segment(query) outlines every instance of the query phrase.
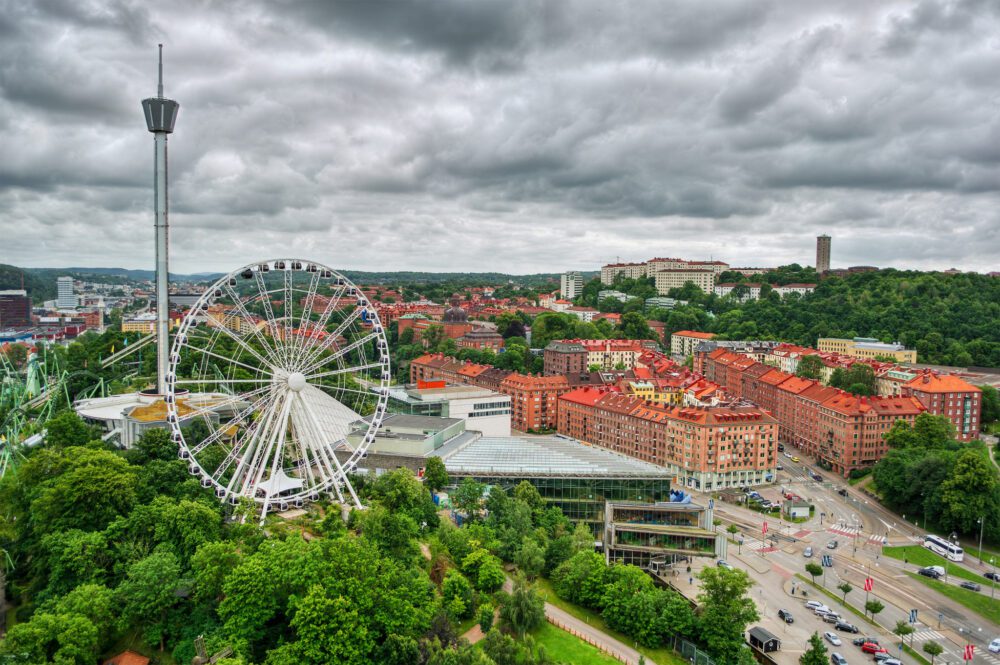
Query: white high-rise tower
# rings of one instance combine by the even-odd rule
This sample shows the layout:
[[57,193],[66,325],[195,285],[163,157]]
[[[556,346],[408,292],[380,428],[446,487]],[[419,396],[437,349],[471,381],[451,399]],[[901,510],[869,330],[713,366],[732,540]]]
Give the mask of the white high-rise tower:
[[168,273],[169,269],[167,171],[167,135],[173,131],[180,103],[163,97],[162,43],[159,48],[158,88],[157,97],[144,99],[142,103],[148,130],[154,134],[154,192],[156,267],[156,289],[157,305],[155,330],[157,338],[157,393],[166,394],[166,378],[170,348],[169,339],[169,310]]

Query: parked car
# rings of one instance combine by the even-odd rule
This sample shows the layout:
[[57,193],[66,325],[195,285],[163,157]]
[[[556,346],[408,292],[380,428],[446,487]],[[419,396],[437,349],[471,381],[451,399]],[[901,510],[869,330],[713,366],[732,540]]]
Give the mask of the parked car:
[[803,556],[806,558],[811,558],[813,555],[813,549],[811,546],[807,546],[803,552]]
[[776,470],[780,471],[784,469],[783,465],[781,463],[777,463],[775,469],[776,467]]
[[923,568],[918,571],[919,575],[925,576],[934,579],[938,579],[942,576],[937,571],[931,568]]
[[882,648],[877,642],[865,642],[861,647],[862,652],[871,654],[882,653],[888,653],[886,649]]
[[784,609],[779,609],[778,616],[788,624],[794,623],[794,619],[792,615],[788,610]]
[[814,473],[810,474],[813,479],[813,480],[819,482],[823,480],[823,477],[819,474],[814,472]]
[[873,661],[880,664],[880,665],[893,657],[887,651],[885,652],[881,652],[875,653],[873,657]]
[[824,633],[824,638],[834,646],[841,646],[842,642],[839,636],[835,633],[828,631]]
[[783,452],[783,453],[786,458],[792,459],[792,455],[791,454],[787,452]]
[[813,609],[814,613],[818,616],[826,615],[832,612],[830,608],[824,605],[820,605],[820,606]]
[[717,561],[717,566],[721,568],[734,569],[734,567],[726,561],[722,559],[721,559]]
[[839,544],[837,540],[835,539],[828,542],[826,548],[832,550],[837,548]]
[[805,603],[805,607],[811,610],[815,610],[816,609],[825,607],[820,601],[810,600]]
[[903,665],[902,661],[895,658],[890,657],[882,661],[882,665]]
[[988,573],[984,573],[984,577],[991,580],[1000,582],[1000,573],[990,572],[986,572]]
[[830,661],[832,665],[848,665],[847,660],[840,654],[834,651],[831,655]]
[[835,627],[837,630],[841,630],[845,632],[856,634],[860,632],[857,626],[843,621],[838,621]]
[[977,592],[981,591],[981,586],[977,583],[969,581],[964,581],[959,584],[963,588]]
[[988,650],[993,653],[1000,653],[1000,637],[999,637],[992,640],[988,646]]
[[785,449],[784,444],[780,443],[777,446],[777,450],[780,452],[784,452]]
[[841,488],[836,492],[840,495],[845,497],[848,496],[848,492],[846,488]]
[[856,638],[851,642],[856,646],[861,646],[867,643],[878,645],[879,643],[877,638],[873,637],[863,637],[865,636]]
[[841,622],[841,617],[835,613],[827,613],[820,616],[825,623],[835,624]]

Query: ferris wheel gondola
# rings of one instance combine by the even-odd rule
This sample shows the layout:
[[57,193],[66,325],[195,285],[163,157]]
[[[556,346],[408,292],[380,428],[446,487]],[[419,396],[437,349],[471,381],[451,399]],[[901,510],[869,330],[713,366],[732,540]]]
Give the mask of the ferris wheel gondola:
[[174,336],[165,401],[170,432],[191,472],[222,501],[234,505],[244,498],[257,502],[262,518],[270,511],[303,504],[329,492],[344,504],[362,506],[349,477],[366,456],[385,414],[390,376],[388,345],[377,313],[363,293],[341,274],[319,263],[292,259],[281,259],[247,265],[221,278],[191,307]]

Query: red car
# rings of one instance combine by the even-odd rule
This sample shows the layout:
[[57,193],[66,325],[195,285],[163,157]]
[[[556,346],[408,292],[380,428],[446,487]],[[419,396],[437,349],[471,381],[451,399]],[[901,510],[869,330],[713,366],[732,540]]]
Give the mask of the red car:
[[882,653],[888,653],[888,651],[876,643],[866,642],[861,647],[862,651],[869,654]]

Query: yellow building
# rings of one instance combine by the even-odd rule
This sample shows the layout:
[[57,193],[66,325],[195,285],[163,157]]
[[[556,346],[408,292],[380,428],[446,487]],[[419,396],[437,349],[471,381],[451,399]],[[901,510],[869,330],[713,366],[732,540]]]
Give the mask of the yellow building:
[[906,349],[901,343],[885,343],[873,338],[857,337],[852,339],[820,338],[817,343],[817,349],[822,352],[835,352],[846,356],[865,359],[888,358],[900,363],[917,363],[917,354],[915,350]]
[[648,381],[631,381],[626,383],[626,392],[635,396],[646,402],[650,402],[662,406],[674,404],[682,404],[684,393],[678,386],[660,386]]
[[[122,320],[121,327],[121,332],[137,332],[147,334],[155,334],[156,317],[154,313],[144,313],[133,317]],[[170,319],[169,325],[172,330],[179,325],[179,320],[174,319]]]

